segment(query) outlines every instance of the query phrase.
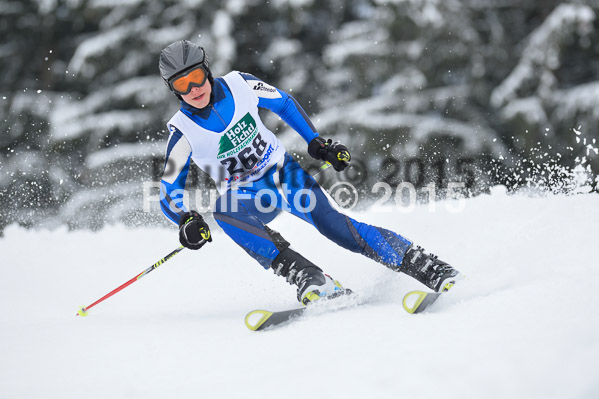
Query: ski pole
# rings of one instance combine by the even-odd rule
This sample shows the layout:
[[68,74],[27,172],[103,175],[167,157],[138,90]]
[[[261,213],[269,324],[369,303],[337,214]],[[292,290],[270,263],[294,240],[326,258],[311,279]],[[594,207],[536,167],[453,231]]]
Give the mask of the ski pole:
[[316,173],[311,176],[314,178],[315,178],[332,165],[331,163],[327,161],[322,165],[320,166],[318,171]]
[[81,306],[78,311],[76,315],[81,316],[88,316],[88,310],[94,306],[108,298],[132,284],[152,271],[157,268],[178,253],[185,247],[181,246],[176,249],[145,270],[128,281],[115,289],[96,301],[86,307]]

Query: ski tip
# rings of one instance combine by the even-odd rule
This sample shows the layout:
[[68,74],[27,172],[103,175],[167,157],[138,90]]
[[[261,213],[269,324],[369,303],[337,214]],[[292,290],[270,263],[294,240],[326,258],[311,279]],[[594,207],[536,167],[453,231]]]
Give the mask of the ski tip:
[[86,316],[89,314],[84,306],[81,306],[78,310],[76,315],[79,316]]
[[404,308],[408,313],[412,314],[417,312],[418,308],[427,295],[427,292],[421,291],[411,291],[406,294],[403,299],[402,304]]
[[438,292],[412,291],[406,294],[403,299],[402,304],[404,308],[408,313],[413,314],[419,313],[424,311],[432,304],[437,300],[442,293]]
[[259,330],[263,325],[273,314],[272,312],[264,310],[255,310],[248,313],[245,318],[245,323],[248,329],[255,331]]

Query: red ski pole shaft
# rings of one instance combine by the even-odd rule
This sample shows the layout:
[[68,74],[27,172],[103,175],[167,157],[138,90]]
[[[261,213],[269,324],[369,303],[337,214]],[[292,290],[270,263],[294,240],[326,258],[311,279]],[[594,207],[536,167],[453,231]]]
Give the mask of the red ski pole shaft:
[[176,249],[145,270],[134,277],[128,281],[86,307],[82,307],[76,315],[84,315],[89,309],[108,298],[112,296],[146,275],[164,263],[172,257],[181,251],[185,247],[181,246]]

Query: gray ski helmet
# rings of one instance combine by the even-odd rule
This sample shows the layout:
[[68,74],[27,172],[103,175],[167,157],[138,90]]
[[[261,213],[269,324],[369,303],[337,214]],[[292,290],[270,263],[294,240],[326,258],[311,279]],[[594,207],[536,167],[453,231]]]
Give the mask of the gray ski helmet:
[[168,80],[174,76],[201,63],[208,73],[209,78],[212,78],[209,68],[207,57],[203,48],[192,42],[185,40],[180,40],[169,45],[161,51],[160,55],[159,66],[161,76],[168,87]]

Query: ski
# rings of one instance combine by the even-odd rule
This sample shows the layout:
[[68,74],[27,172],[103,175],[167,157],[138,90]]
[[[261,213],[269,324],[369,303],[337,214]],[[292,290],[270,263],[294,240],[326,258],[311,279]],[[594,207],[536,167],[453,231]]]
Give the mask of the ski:
[[440,292],[432,292],[416,290],[408,292],[404,297],[402,301],[402,304],[404,308],[408,313],[413,314],[421,313],[433,305],[442,294],[447,292],[452,289],[456,282],[466,277],[463,274],[459,273],[451,279],[445,282]]
[[414,290],[416,291],[411,291],[406,294],[403,299],[402,304],[404,308],[408,313],[413,314],[421,313],[432,305],[443,293],[437,292],[429,292]]
[[297,308],[288,310],[280,311],[255,310],[248,313],[245,318],[245,323],[248,328],[253,331],[258,331],[284,323],[302,315],[307,308]]
[[320,308],[325,311],[333,311],[347,306],[328,308],[328,304],[336,298],[353,294],[353,292],[349,289],[345,289],[326,298],[318,300],[316,303],[303,307],[280,311],[254,310],[248,313],[245,318],[245,323],[248,329],[255,331],[260,331],[290,322],[302,316],[305,311],[309,309]]

